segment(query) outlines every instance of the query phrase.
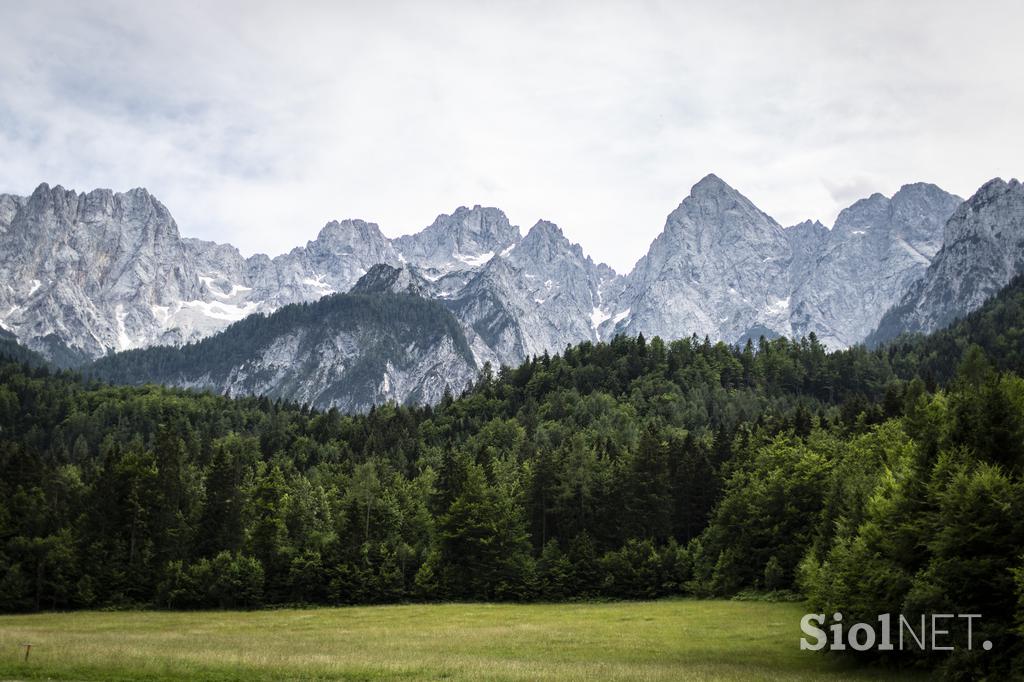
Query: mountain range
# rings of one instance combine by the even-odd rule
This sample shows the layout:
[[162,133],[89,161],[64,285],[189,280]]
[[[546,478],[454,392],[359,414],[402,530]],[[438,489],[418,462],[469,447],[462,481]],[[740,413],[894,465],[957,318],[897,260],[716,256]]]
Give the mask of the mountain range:
[[158,381],[231,393],[264,393],[319,405],[361,410],[385,400],[431,402],[463,388],[484,364],[507,365],[578,342],[639,333],[674,338],[696,335],[738,344],[760,337],[815,335],[830,348],[885,341],[905,331],[930,331],[977,307],[1024,268],[1024,190],[1017,181],[992,180],[966,201],[927,183],[907,184],[889,198],[876,193],[842,210],[831,230],[812,220],[785,228],[717,176],[708,174],[668,216],[663,231],[628,275],[594,262],[553,223],[539,221],[523,235],[499,209],[475,206],[440,215],[421,232],[389,240],[374,223],[352,220],[328,222],[315,239],[282,255],[243,257],[236,247],[182,237],[169,211],[145,190],[76,192],[43,184],[27,197],[0,194],[0,327],[59,365],[89,367],[97,376],[131,382]]

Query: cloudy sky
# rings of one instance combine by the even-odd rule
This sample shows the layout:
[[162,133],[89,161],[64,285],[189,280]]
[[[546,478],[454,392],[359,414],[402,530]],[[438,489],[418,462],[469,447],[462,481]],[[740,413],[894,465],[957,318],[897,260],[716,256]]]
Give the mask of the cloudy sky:
[[786,226],[809,217],[831,224],[839,209],[875,191],[890,194],[905,182],[927,180],[966,197],[991,176],[1024,176],[1022,2],[556,2],[437,1],[433,2],[64,2],[0,0],[0,191],[27,194],[41,181],[77,189],[147,187],[169,207],[183,234],[234,243],[246,254],[260,251],[275,255],[312,238],[329,218],[359,217],[376,222],[391,236],[418,230],[459,205],[498,205],[525,231],[540,217],[557,223],[592,256],[626,272],[660,231],[665,217],[703,175],[714,171]]

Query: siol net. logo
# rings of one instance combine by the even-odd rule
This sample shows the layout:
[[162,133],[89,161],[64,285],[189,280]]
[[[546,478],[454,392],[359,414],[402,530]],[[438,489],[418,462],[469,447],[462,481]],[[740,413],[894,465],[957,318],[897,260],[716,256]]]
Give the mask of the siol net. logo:
[[[892,614],[879,614],[876,623],[859,622],[844,628],[843,614],[836,612],[827,631],[818,626],[825,625],[826,614],[805,614],[800,621],[801,631],[807,636],[800,639],[800,649],[817,651],[827,647],[833,651],[853,650],[858,651],[874,650],[879,651],[909,650],[924,651],[952,651],[965,641],[967,650],[975,649],[974,635],[976,630],[975,621],[981,621],[981,614],[922,614],[918,622],[899,614],[895,622]],[[992,649],[992,641],[985,640],[980,643],[981,649],[988,651]],[[959,634],[965,634],[966,638],[959,638]]]

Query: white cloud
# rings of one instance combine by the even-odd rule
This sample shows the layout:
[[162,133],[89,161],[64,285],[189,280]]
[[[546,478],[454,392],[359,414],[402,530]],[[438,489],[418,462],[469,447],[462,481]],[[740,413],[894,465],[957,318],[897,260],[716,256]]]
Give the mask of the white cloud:
[[492,3],[439,1],[435,3],[209,3],[51,2],[7,3],[0,37],[0,191],[28,192],[40,181],[77,188],[146,186],[169,206],[184,234],[232,242],[247,252],[279,253],[310,238],[331,218],[363,217],[393,235],[417,230],[461,204],[499,205],[525,230],[539,217],[552,220],[596,258],[628,271],[695,180],[714,171],[785,225],[813,216],[829,223],[844,205],[875,190],[889,194],[908,181],[930,181],[965,196],[990,177],[1019,175],[1024,146],[1018,123],[1024,107],[1024,80],[1019,77],[1022,49],[1016,34],[1024,15],[1018,3],[843,3],[779,2],[701,3],[554,2]]

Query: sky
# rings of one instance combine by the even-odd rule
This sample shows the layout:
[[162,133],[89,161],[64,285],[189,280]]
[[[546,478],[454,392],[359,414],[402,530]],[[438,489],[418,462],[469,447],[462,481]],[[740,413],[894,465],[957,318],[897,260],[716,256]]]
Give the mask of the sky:
[[235,244],[244,253],[280,254],[311,239],[331,219],[360,218],[377,223],[389,237],[414,232],[461,205],[497,205],[525,232],[539,219],[551,220],[595,259],[627,272],[662,230],[665,219],[701,177],[713,171],[785,226],[813,217],[830,226],[840,209],[874,192],[890,195],[906,182],[929,181],[966,198],[989,178],[1024,176],[1024,40],[1024,2],[683,2],[433,0],[429,2],[160,2],[0,0],[0,192],[29,194],[41,181],[74,189],[146,187],[171,210],[182,234]]

